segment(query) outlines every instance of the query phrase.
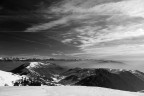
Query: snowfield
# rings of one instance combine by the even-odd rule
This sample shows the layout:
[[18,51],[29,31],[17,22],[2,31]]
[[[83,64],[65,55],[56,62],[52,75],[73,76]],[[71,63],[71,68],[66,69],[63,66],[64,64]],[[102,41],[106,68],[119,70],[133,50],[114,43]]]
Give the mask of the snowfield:
[[39,62],[30,62],[30,65],[26,67],[29,69],[34,68],[38,68],[46,64]]
[[40,86],[42,87],[38,86],[40,87],[0,87],[0,96],[144,96],[144,94],[143,93],[133,92],[123,91],[110,89],[106,88],[96,87],[88,87],[72,86]]
[[16,82],[14,81],[18,80],[22,78],[22,76],[16,75],[10,72],[1,71],[0,69],[0,86],[13,86],[13,83],[11,82]]

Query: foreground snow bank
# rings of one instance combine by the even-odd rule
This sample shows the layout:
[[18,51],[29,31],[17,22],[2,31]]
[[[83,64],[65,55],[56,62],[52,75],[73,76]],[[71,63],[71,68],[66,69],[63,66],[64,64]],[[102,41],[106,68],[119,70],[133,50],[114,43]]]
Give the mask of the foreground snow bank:
[[88,87],[72,86],[52,86],[54,87],[46,86],[42,86],[40,87],[0,87],[0,96],[144,96],[144,94],[135,92],[129,92],[117,90],[110,89],[97,87]]
[[9,86],[13,86],[13,81],[14,83],[17,79],[18,80],[22,78],[22,76],[16,75],[10,72],[1,71],[0,69],[0,86],[7,86],[5,85]]

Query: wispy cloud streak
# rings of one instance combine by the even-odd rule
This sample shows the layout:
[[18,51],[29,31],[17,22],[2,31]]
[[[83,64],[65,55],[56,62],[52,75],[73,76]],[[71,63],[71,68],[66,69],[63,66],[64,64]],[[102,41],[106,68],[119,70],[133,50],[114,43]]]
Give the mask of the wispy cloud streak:
[[[63,2],[59,3],[54,6],[51,6],[48,11],[48,12],[58,16],[60,17],[50,22],[37,25],[33,26],[32,27],[27,29],[26,32],[30,32],[30,31],[34,32],[46,30],[50,30],[51,28],[56,27],[60,25],[68,25],[70,26],[72,22],[77,23],[81,25],[69,30],[64,34],[62,35],[64,36],[62,40],[61,41],[62,43],[67,44],[75,43],[74,46],[78,47],[83,53],[81,54],[87,54],[95,56],[95,55],[100,56],[118,55],[133,54],[144,54],[143,50],[142,49],[144,48],[143,44],[139,45],[132,44],[127,44],[127,46],[125,42],[122,42],[118,44],[114,44],[113,46],[109,47],[106,45],[110,42],[118,40],[122,40],[126,39],[137,38],[144,36],[144,1],[142,0],[114,0],[102,0],[64,0]],[[102,46],[104,47],[96,46],[97,45],[102,44],[100,43],[106,44]],[[63,26],[66,27],[68,26]]]

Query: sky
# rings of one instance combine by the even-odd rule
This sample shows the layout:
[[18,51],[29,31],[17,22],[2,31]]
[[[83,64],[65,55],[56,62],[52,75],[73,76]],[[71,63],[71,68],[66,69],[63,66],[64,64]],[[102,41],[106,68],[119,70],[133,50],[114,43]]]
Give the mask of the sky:
[[86,58],[95,59],[100,58],[123,59],[127,58],[128,60],[134,59],[141,60],[144,56],[144,0],[14,0],[16,1],[8,0],[2,0],[0,4],[0,46],[0,50],[1,56],[42,56],[60,58]]

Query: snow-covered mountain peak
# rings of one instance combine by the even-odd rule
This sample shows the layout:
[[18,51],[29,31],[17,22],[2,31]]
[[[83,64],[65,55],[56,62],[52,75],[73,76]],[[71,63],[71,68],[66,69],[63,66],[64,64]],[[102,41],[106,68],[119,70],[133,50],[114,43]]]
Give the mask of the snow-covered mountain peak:
[[39,68],[45,65],[47,65],[41,62],[30,62],[29,66],[25,67],[29,69],[32,68]]

